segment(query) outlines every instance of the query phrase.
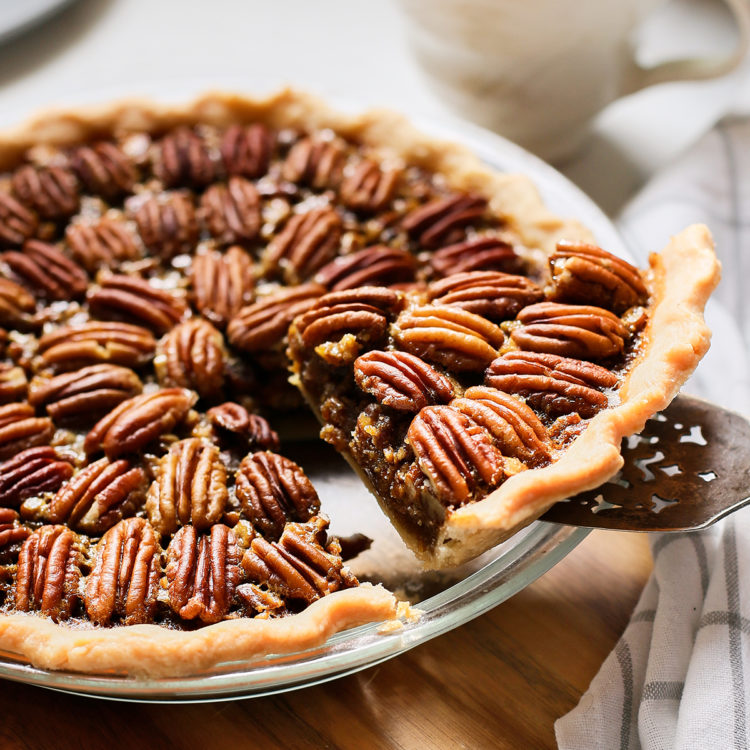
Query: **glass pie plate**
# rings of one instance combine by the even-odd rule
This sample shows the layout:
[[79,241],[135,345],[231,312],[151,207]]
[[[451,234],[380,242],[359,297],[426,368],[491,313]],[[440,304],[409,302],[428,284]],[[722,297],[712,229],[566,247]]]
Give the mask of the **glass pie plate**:
[[[360,580],[379,582],[413,604],[423,613],[417,621],[387,633],[376,623],[338,633],[320,646],[292,654],[273,655],[248,663],[227,663],[190,676],[173,679],[146,679],[37,669],[12,654],[0,652],[0,677],[76,694],[122,700],[179,702],[223,700],[272,694],[331,680],[387,660],[473,619],[517,593],[555,565],[586,537],[588,530],[537,522],[473,561],[451,571],[423,571],[349,467],[331,448],[319,441],[284,441],[284,452],[303,466],[319,491],[323,511],[332,519],[331,532],[343,536],[363,531],[374,540],[371,547],[348,563]],[[558,172],[526,151],[492,133],[458,121],[422,122],[415,118],[416,126],[430,135],[465,144],[487,164],[502,172],[522,172],[533,179],[550,209],[561,215],[576,217],[592,230],[600,245],[630,260],[629,255],[612,224],[589,198]]]

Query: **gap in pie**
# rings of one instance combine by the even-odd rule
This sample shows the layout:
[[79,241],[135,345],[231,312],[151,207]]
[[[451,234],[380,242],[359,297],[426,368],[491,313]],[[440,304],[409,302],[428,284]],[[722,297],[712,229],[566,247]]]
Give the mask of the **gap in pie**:
[[600,484],[620,468],[619,441],[669,402],[709,345],[701,310],[719,275],[707,229],[689,227],[643,272],[595,245],[585,227],[550,214],[527,179],[488,171],[462,148],[428,140],[395,115],[380,112],[353,119],[331,112],[314,99],[286,91],[264,102],[214,94],[181,109],[134,102],[81,113],[52,114],[0,138],[0,314],[4,360],[0,376],[0,647],[44,667],[164,675],[187,674],[221,662],[305,648],[348,626],[398,617],[397,599],[382,587],[359,583],[346,564],[367,542],[329,537],[316,490],[299,465],[285,455],[274,426],[277,415],[314,412],[322,424],[321,436],[349,460],[410,548],[431,568],[450,567],[475,557],[534,520],[559,499]]

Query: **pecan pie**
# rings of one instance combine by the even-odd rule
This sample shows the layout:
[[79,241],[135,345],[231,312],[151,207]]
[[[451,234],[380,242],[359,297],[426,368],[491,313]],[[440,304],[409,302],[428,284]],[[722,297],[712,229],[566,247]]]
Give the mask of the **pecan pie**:
[[701,310],[719,275],[706,228],[689,227],[643,272],[596,246],[585,228],[547,212],[528,179],[489,172],[460,147],[431,141],[388,112],[345,118],[304,96],[286,91],[264,102],[213,94],[181,109],[134,102],[81,113],[52,114],[0,138],[0,646],[46,668],[170,675],[192,673],[219,663],[311,647],[344,627],[398,617],[397,599],[380,586],[358,582],[344,563],[341,543],[329,535],[317,491],[300,466],[287,457],[273,425],[274,414],[308,404],[323,422],[322,435],[351,461],[409,546],[431,567],[450,566],[479,554],[540,515],[552,502],[607,480],[620,466],[619,442],[669,401],[709,345]]

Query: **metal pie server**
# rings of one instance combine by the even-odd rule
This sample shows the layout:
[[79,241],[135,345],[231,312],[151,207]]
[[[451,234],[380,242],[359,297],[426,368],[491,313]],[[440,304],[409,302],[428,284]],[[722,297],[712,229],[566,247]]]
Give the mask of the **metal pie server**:
[[679,394],[664,411],[649,419],[643,431],[622,441],[624,465],[618,474],[602,486],[556,504],[542,516],[542,520],[577,526],[634,531],[685,531],[705,528],[731,513],[750,503],[750,422],[741,416],[698,398]]

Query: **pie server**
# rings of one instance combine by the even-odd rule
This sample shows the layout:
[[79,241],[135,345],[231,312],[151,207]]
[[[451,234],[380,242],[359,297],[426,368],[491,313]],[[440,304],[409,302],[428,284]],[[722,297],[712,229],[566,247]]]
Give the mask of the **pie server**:
[[602,486],[557,503],[542,516],[542,520],[577,526],[634,531],[685,531],[706,528],[727,515],[750,503],[750,422],[741,416],[695,397],[680,394],[664,411],[649,419],[643,431],[623,441],[622,452],[625,463],[620,472]]

